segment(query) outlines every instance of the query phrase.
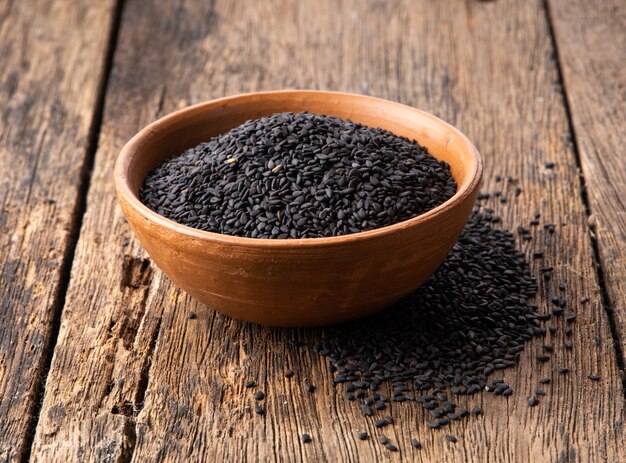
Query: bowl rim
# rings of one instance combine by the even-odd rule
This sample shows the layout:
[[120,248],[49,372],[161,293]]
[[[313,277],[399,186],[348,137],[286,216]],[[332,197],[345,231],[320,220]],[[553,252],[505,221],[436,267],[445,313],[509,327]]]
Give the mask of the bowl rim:
[[[290,89],[244,93],[209,100],[185,107],[162,117],[146,126],[134,135],[121,150],[117,157],[113,173],[116,192],[119,199],[123,199],[143,217],[175,234],[180,234],[193,239],[240,246],[282,248],[326,246],[366,240],[387,235],[419,225],[444,214],[451,209],[465,201],[477,188],[482,178],[483,166],[481,155],[471,141],[459,130],[434,115],[408,105],[372,96],[343,92],[316,90],[300,90]],[[144,205],[130,187],[127,172],[132,158],[137,151],[136,147],[147,137],[154,134],[163,126],[171,125],[184,114],[201,111],[206,107],[226,104],[232,101],[254,97],[270,98],[278,95],[297,96],[318,95],[327,95],[342,98],[355,98],[372,100],[390,106],[411,110],[453,132],[467,148],[466,153],[473,159],[473,169],[468,175],[472,178],[459,188],[453,196],[438,206],[418,216],[387,226],[366,231],[331,237],[299,238],[257,238],[241,237],[202,230],[178,223],[161,215]]]

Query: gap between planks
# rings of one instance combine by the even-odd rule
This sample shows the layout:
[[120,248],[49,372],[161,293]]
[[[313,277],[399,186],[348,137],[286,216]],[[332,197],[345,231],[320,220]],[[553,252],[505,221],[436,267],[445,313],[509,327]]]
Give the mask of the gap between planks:
[[71,276],[71,270],[83,220],[87,205],[87,198],[95,157],[98,146],[103,116],[106,92],[118,39],[122,13],[125,0],[117,0],[114,10],[107,49],[104,55],[104,65],[102,79],[99,85],[87,142],[87,156],[81,170],[78,191],[78,195],[72,215],[72,222],[61,266],[59,282],[51,308],[53,314],[49,338],[41,359],[41,377],[34,394],[36,398],[33,411],[29,421],[24,450],[20,459],[22,463],[29,462],[46,389],[47,379],[57,341],[68,288]]
[[586,187],[586,182],[583,170],[577,134],[573,124],[571,107],[567,95],[567,90],[563,76],[559,46],[554,30],[553,17],[548,0],[543,0],[543,5],[545,10],[550,40],[555,51],[555,61],[561,93],[569,131],[572,138],[572,148],[578,173],[579,183],[579,190],[586,216],[588,220],[587,229],[591,245],[594,270],[600,291],[601,306],[606,314],[615,351],[618,370],[621,372],[622,392],[626,401],[626,367],[624,357],[616,326],[613,310],[610,306],[603,266],[600,257],[599,245],[593,229],[589,223],[592,213]]

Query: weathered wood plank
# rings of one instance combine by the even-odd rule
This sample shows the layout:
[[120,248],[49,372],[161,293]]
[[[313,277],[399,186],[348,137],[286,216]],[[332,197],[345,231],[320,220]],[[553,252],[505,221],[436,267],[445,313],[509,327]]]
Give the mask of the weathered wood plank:
[[590,225],[596,239],[608,298],[608,305],[612,310],[622,354],[626,353],[626,156],[624,152],[626,133],[626,4],[618,0],[604,0],[595,2],[550,0],[550,13],[576,140],[582,169],[585,180],[591,216]]
[[[117,151],[135,131],[153,119],[182,106],[226,94],[283,87],[322,88],[367,93],[408,103],[439,115],[471,135],[486,159],[486,188],[495,188],[494,173],[519,177],[525,192],[515,201],[499,208],[509,226],[525,222],[539,209],[544,220],[558,223],[559,233],[552,238],[539,234],[549,249],[546,259],[567,285],[570,301],[588,294],[592,303],[579,307],[573,338],[576,348],[571,354],[557,353],[553,365],[539,367],[532,359],[541,349],[541,342],[532,342],[519,366],[503,375],[517,392],[510,400],[489,400],[484,418],[455,424],[449,430],[461,438],[455,446],[444,442],[443,433],[427,432],[424,413],[407,403],[391,407],[398,424],[385,432],[403,448],[393,459],[412,461],[618,461],[625,414],[610,333],[598,293],[572,146],[568,141],[568,125],[545,13],[541,1],[456,2],[396,1],[237,2],[228,0],[187,2],[183,5],[130,0],[126,6],[93,179],[61,327],[33,451],[36,460],[55,461],[104,459],[178,461],[182,458],[210,461],[262,461],[284,459],[291,461],[377,461],[389,456],[375,441],[356,441],[357,429],[375,430],[353,406],[334,394],[323,362],[305,349],[294,349],[288,339],[312,340],[318,331],[268,329],[233,321],[193,301],[142,260],[145,256],[129,231],[115,202],[111,173]],[[548,369],[567,363],[573,371],[556,379],[543,406],[530,409],[525,400]],[[252,402],[242,382],[253,376],[268,394],[264,420],[244,408]],[[319,387],[314,395],[300,393],[305,377]],[[302,447],[297,438],[302,431],[312,433],[315,441]],[[426,447],[417,453],[407,444],[418,435]],[[559,163],[554,175],[540,167],[546,160]],[[601,371],[602,381],[594,384],[585,378],[591,371]],[[282,373],[288,365],[297,372],[290,381]],[[189,310],[197,313],[197,319],[186,318]]]
[[48,348],[59,311],[63,274],[69,271],[69,258],[78,233],[77,208],[83,192],[92,126],[102,84],[115,1],[29,1],[0,1],[0,387],[0,461],[19,460],[29,446],[33,431],[29,428],[44,378],[44,369],[49,359]]

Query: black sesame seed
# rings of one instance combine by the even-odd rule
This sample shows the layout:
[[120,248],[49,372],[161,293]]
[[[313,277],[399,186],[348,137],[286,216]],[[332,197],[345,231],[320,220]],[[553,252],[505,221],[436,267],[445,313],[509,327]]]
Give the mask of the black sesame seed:
[[377,419],[374,424],[376,428],[381,428],[385,426],[386,426],[387,423],[382,419]]
[[255,405],[254,408],[255,413],[261,415],[262,415],[266,412],[265,411],[260,405]]
[[539,403],[538,399],[534,397],[530,397],[528,400],[528,405],[531,407],[533,407],[539,404]]
[[294,371],[290,369],[285,371],[285,377],[290,378],[294,376]]
[[458,440],[456,436],[452,435],[446,435],[445,437],[447,441],[454,443],[456,443]]
[[421,442],[417,439],[413,438],[412,440],[411,438],[411,444],[414,448],[419,449],[423,446],[422,445]]
[[475,415],[479,415],[482,414],[482,408],[479,406],[475,406],[471,409],[471,413]]
[[246,388],[251,388],[255,386],[256,384],[257,383],[253,380],[247,380],[244,385],[245,385]]
[[197,318],[197,316],[195,312],[188,312],[187,317],[188,319],[192,320]]
[[306,383],[305,386],[306,391],[310,393],[313,393],[315,391],[315,387],[314,385],[310,383]]
[[382,435],[379,438],[379,442],[384,445],[388,443],[389,441],[389,440],[386,436]]
[[599,381],[601,379],[600,376],[594,374],[590,374],[589,376],[588,374],[588,378],[593,381]]
[[553,169],[555,167],[555,163],[553,162],[547,162],[543,164],[546,169]]
[[568,350],[572,350],[573,348],[573,342],[571,341],[567,341],[564,343],[564,347]]
[[537,387],[535,390],[535,395],[542,396],[544,396],[546,393],[544,389],[540,387]]
[[367,440],[368,438],[369,437],[367,432],[361,432],[358,434],[358,438],[361,440]]
[[545,362],[549,361],[551,357],[548,355],[537,355],[536,357],[539,362]]
[[566,374],[570,372],[569,368],[564,367],[560,367],[562,368],[559,368],[558,372],[561,374]]
[[539,383],[542,384],[550,384],[551,382],[551,378],[547,377],[539,380]]
[[312,439],[310,435],[306,433],[305,433],[301,435],[301,441],[304,443],[308,443],[312,441]]
[[398,448],[394,445],[390,443],[387,443],[385,446],[387,450],[391,451],[392,452],[397,452],[398,450]]
[[[258,119],[247,121],[225,133],[165,161],[147,175],[140,193],[141,199],[152,210],[176,222],[203,230],[252,238],[308,238],[344,235],[379,228],[413,218],[438,206],[453,196],[457,188],[448,164],[435,158],[416,142],[379,128],[372,128],[347,120],[308,113],[278,113]],[[162,207],[167,200],[173,207]]]
[[257,391],[254,395],[255,400],[261,401],[265,399],[265,395],[264,392],[260,391]]

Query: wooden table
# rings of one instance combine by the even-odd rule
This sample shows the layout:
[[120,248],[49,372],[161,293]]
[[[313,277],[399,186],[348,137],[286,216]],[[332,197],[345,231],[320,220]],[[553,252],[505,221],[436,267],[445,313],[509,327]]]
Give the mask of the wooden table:
[[[626,241],[626,6],[622,0],[500,0],[488,2],[469,0],[318,0],[314,1],[0,0],[0,461],[331,461],[465,461],[574,462],[625,461]],[[131,234],[113,195],[112,168],[117,152],[138,129],[162,115],[200,101],[241,92],[282,88],[330,89],[376,95],[425,109],[456,125],[473,139],[485,158],[485,189],[494,190],[496,174],[518,177],[524,190],[518,200],[498,208],[508,228],[528,220],[535,209],[559,228],[545,255],[566,286],[569,301],[588,295],[591,303],[577,306],[569,375],[554,382],[541,406],[531,408],[525,403],[543,372],[532,359],[542,348],[538,338],[527,347],[518,366],[503,373],[516,392],[509,400],[485,396],[485,416],[451,425],[460,442],[446,443],[442,433],[427,432],[424,412],[412,403],[393,406],[398,424],[386,432],[402,449],[393,455],[374,440],[357,441],[356,428],[374,429],[354,405],[341,399],[330,384],[324,361],[307,349],[294,349],[289,339],[312,340],[313,331],[265,329],[234,321],[192,301],[156,269]],[[243,409],[252,402],[242,383],[254,375],[269,395],[265,419]],[[298,386],[305,376],[318,386],[316,394],[302,395]],[[285,364],[297,369],[297,382],[284,379]],[[313,433],[314,441],[303,446],[297,438],[301,432]],[[408,443],[419,435],[425,447],[417,452]],[[548,161],[557,163],[552,175],[541,166]],[[590,372],[600,372],[599,383],[586,379]]]

